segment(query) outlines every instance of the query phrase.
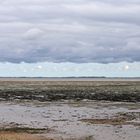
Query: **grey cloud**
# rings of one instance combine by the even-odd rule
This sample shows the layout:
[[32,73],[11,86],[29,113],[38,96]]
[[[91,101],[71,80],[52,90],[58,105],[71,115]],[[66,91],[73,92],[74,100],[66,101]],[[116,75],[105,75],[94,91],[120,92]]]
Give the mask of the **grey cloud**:
[[140,61],[140,16],[139,18],[140,10],[140,0],[120,0],[116,1],[112,0],[101,0],[99,1],[87,0],[31,0],[5,0],[0,2],[0,48],[0,62],[7,62],[19,63],[24,61],[29,63],[36,62],[41,62],[45,61],[54,62],[66,62],[87,63],[91,62],[102,63],[114,63],[124,61],[132,62],[136,61]]

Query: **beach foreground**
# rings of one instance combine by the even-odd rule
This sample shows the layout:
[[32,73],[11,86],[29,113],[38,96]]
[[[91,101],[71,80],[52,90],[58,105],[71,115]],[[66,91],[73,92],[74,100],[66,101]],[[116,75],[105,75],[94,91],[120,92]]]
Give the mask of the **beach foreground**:
[[46,81],[38,80],[34,81],[28,80],[27,81],[23,80],[7,80],[1,81],[0,82],[0,96],[1,100],[0,105],[0,140],[33,140],[31,139],[38,140],[105,140],[139,140],[140,134],[140,104],[139,100],[140,94],[140,81]]

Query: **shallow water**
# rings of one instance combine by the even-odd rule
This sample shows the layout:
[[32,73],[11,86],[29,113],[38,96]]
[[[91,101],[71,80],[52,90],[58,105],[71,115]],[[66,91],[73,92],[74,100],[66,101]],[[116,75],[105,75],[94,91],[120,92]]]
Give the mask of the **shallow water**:
[[[140,113],[140,103],[130,103],[112,102],[108,102],[100,101],[102,102],[90,101],[84,101],[76,102],[72,101],[52,102],[47,102],[43,103],[33,101],[35,102],[0,102],[0,127],[15,127],[19,126],[23,127],[46,128],[53,130],[46,134],[41,134],[47,137],[53,137],[67,139],[77,138],[78,139],[86,138],[98,140],[139,140],[140,136],[140,125],[120,125],[100,124],[93,124],[80,121],[82,119],[106,119],[114,117],[118,113],[133,112]],[[138,116],[134,121],[139,124],[140,122],[140,117]]]

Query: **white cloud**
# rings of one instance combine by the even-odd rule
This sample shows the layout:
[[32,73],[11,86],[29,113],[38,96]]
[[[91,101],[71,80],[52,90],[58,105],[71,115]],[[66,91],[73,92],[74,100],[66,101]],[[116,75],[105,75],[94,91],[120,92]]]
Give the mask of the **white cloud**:
[[26,32],[25,33],[24,35],[23,33],[23,38],[31,40],[38,39],[39,38],[44,34],[43,31],[37,28],[32,28],[34,29],[30,29]]
[[41,70],[42,68],[43,70],[43,66],[39,65],[36,67]]
[[124,68],[125,71],[129,70],[130,67],[127,65],[125,65]]

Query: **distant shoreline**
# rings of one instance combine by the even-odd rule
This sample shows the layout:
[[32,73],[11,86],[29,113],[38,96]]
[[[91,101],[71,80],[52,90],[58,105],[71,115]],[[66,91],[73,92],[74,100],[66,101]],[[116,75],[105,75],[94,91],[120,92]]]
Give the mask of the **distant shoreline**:
[[0,81],[140,81],[140,77],[0,77]]

